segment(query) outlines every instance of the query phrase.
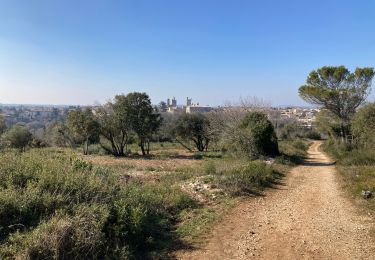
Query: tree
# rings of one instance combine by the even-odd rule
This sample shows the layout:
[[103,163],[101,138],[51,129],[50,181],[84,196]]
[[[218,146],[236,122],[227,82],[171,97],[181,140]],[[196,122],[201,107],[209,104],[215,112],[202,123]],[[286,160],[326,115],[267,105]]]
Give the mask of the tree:
[[160,126],[156,135],[157,140],[163,142],[173,142],[175,139],[174,127],[176,124],[178,117],[178,115],[174,113],[164,113],[162,114],[161,115],[162,119],[162,123]]
[[340,119],[340,127],[342,140],[344,140],[348,132],[350,121],[356,110],[365,100],[370,92],[371,82],[374,76],[374,68],[357,68],[352,74],[348,69],[343,66],[336,67],[326,66],[311,72],[307,78],[306,85],[301,86],[299,89],[299,95],[306,101],[310,103],[322,106],[331,112]]
[[89,144],[93,142],[97,142],[99,139],[99,124],[94,118],[93,114],[90,108],[87,108],[83,111],[79,109],[75,110],[69,112],[67,119],[67,126],[76,137],[79,141],[83,143],[83,154],[87,156],[88,152]]
[[159,114],[155,112],[150,99],[146,93],[142,93],[134,92],[127,95],[118,95],[114,97],[114,102],[110,102],[96,111],[96,115],[100,124],[101,134],[104,137],[112,144],[110,149],[104,145],[101,146],[108,151],[111,151],[114,156],[122,156],[126,155],[124,151],[129,140],[130,134],[134,132],[138,138],[140,147],[143,155],[149,154],[150,150],[150,142],[152,135],[157,132],[162,120]]
[[362,147],[369,148],[375,148],[375,131],[374,133],[375,125],[375,103],[370,103],[359,109],[352,119],[352,131],[353,135],[356,139],[357,143]]
[[161,101],[158,106],[158,108],[160,111],[161,112],[166,112],[168,109],[166,102],[162,101]]
[[28,146],[32,139],[32,135],[29,130],[25,127],[20,125],[14,125],[2,136],[9,147],[20,149],[20,151],[25,151],[25,148]]
[[255,158],[262,155],[265,156],[275,156],[279,154],[278,144],[276,134],[273,126],[271,122],[267,119],[267,115],[262,112],[249,112],[241,121],[236,128],[232,129],[232,135],[230,141],[229,139],[231,149],[235,151],[239,151],[247,156],[251,158]]
[[132,130],[137,134],[139,142],[140,147],[143,155],[149,154],[150,148],[150,142],[152,134],[156,133],[160,125],[162,120],[159,114],[155,112],[152,106],[149,96],[145,93],[134,92],[127,95],[119,95],[115,97],[116,104],[123,112],[124,116],[126,116],[126,119]]
[[208,119],[202,114],[195,113],[193,114],[185,114],[181,116],[177,121],[175,129],[176,134],[180,137],[185,140],[189,140],[193,141],[198,151],[207,151],[210,140],[210,137],[208,129],[210,124]]
[[129,126],[126,118],[125,117],[126,115],[122,113],[120,107],[113,104],[114,103],[109,102],[105,106],[99,107],[96,111],[96,118],[99,123],[100,127],[100,135],[109,141],[110,147],[105,144],[101,143],[102,148],[111,153],[115,156],[125,156],[127,151],[127,147],[129,136],[130,127]]

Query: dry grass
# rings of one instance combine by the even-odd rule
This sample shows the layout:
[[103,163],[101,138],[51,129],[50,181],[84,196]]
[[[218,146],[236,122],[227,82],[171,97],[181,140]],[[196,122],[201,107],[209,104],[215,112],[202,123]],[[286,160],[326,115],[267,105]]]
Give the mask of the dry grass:
[[116,158],[109,156],[91,156],[86,158],[93,163],[105,166],[122,166],[125,168],[130,169],[134,168],[138,170],[142,170],[153,171],[151,170],[160,171],[172,171],[183,166],[198,166],[202,163],[200,160],[188,159],[171,159],[167,160],[155,159],[133,158]]
[[159,150],[153,154],[153,156],[149,158],[144,158],[140,156],[122,157],[118,158],[108,155],[92,155],[83,157],[85,161],[89,161],[95,165],[97,165],[109,168],[118,175],[120,175],[120,180],[125,180],[126,183],[130,179],[141,181],[141,182],[154,183],[160,182],[169,185],[178,185],[178,182],[182,180],[188,179],[193,175],[197,175],[205,162],[202,160],[193,159],[193,153],[188,154],[185,150],[179,149],[168,149],[168,151]]
[[182,150],[173,150],[174,155],[168,158],[161,158],[157,156],[151,158],[133,157],[126,157],[116,158],[110,155],[106,156],[95,155],[91,155],[85,158],[95,164],[106,166],[120,166],[126,169],[135,169],[141,171],[174,171],[178,168],[183,167],[190,167],[199,166],[202,164],[202,160],[197,160],[192,158],[192,154],[188,154]]

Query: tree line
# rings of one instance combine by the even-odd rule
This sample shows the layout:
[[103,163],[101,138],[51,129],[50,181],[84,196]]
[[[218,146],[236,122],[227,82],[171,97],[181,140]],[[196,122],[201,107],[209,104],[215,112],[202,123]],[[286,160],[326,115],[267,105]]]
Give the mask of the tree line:
[[31,134],[26,127],[19,125],[13,126],[7,130],[3,119],[3,137],[1,138],[3,146],[17,148],[23,151],[26,146],[37,147],[49,146],[81,147],[83,154],[87,155],[90,151],[90,145],[95,144],[100,146],[105,152],[117,157],[131,155],[129,145],[137,143],[143,156],[150,155],[151,141],[167,141],[179,143],[183,147],[191,151],[195,150],[202,152],[213,150],[235,153],[251,157],[262,155],[278,155],[277,139],[274,127],[264,111],[252,108],[251,111],[242,108],[220,109],[205,114],[197,113],[176,115],[162,112],[163,107],[152,106],[149,96],[145,93],[134,92],[127,94],[116,95],[112,101],[100,106],[74,109],[70,111],[65,121],[56,123],[46,128],[44,136],[40,137]]
[[[63,122],[58,122],[46,128],[44,136],[40,137],[33,136],[27,128],[19,125],[6,129],[4,119],[0,119],[1,146],[18,148],[23,151],[26,146],[39,147],[44,145],[82,147],[83,154],[88,155],[90,144],[98,144],[105,152],[117,156],[127,156],[131,154],[129,145],[137,143],[143,156],[150,155],[152,141],[166,141],[177,142],[183,147],[191,151],[196,150],[202,152],[210,149],[244,155],[249,157],[266,156],[273,156],[279,154],[277,138],[289,138],[301,131],[296,122],[280,122],[274,114],[259,102],[250,102],[239,107],[226,107],[202,114],[198,113],[175,115],[164,112],[166,104],[160,104],[159,107],[153,106],[149,97],[146,93],[133,92],[128,94],[116,95],[112,101],[100,106],[72,110],[68,114],[67,119]],[[306,101],[324,108],[317,118],[317,127],[338,143],[364,145],[368,145],[367,138],[373,133],[371,120],[374,114],[375,104],[363,105],[370,92],[374,72],[373,68],[357,68],[353,73],[343,66],[333,67],[326,66],[310,72],[305,84],[299,88],[299,94]],[[317,133],[304,131],[303,135],[310,137],[316,137]]]

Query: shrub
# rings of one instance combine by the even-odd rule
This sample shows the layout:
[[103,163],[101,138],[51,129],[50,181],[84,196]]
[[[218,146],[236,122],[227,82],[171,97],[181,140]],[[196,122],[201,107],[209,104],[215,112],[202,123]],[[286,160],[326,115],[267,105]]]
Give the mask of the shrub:
[[199,160],[203,159],[203,155],[200,153],[194,153],[193,156],[194,159]]
[[370,149],[375,147],[375,135],[374,131],[375,127],[375,103],[371,103],[366,105],[357,111],[353,118],[352,122],[351,127],[353,134],[356,138],[356,140],[359,146],[365,148]]
[[349,152],[347,152],[342,156],[340,160],[340,164],[350,166],[356,166],[360,165],[367,166],[375,165],[375,155],[374,151],[362,150],[353,150]]
[[108,214],[108,210],[105,206],[95,205],[86,205],[78,207],[73,217],[62,213],[58,213],[47,220],[42,221],[35,229],[30,232],[21,233],[17,232],[11,235],[9,239],[10,245],[2,248],[2,253],[4,257],[16,257],[24,259],[75,259],[83,257],[87,259],[98,259],[102,254],[105,240],[103,230]]
[[196,205],[194,200],[177,188],[155,184],[146,185],[132,182],[128,184],[120,183],[115,175],[106,168],[97,167],[78,158],[61,153],[53,152],[49,150],[32,150],[22,154],[11,152],[0,154],[0,258],[43,259],[115,259],[144,258],[151,252],[165,246],[166,242],[173,238],[171,231],[178,212]]
[[312,130],[307,131],[304,135],[304,137],[309,138],[307,139],[317,140],[321,140],[322,138],[320,134],[321,133],[316,132],[318,131]]
[[274,156],[279,154],[279,151],[276,134],[273,127],[272,123],[268,120],[266,114],[259,112],[251,112],[246,115],[241,121],[239,125],[234,129],[232,138],[231,138],[229,146],[231,149],[242,154],[246,155],[247,157],[254,158],[261,156]]
[[309,146],[307,142],[300,139],[297,139],[293,140],[288,140],[280,141],[279,144],[281,155],[277,157],[276,158],[276,162],[283,164],[290,164],[292,165],[297,164],[301,164],[306,156],[307,152]]
[[368,166],[375,165],[375,153],[373,150],[363,149],[358,149],[348,150],[346,146],[342,145],[336,145],[332,143],[329,143],[325,144],[324,149],[334,157],[337,159],[339,164],[347,166]]
[[16,148],[22,151],[24,151],[27,145],[28,146],[32,140],[32,135],[29,130],[25,127],[20,125],[15,125],[9,129],[4,135],[3,138],[9,147],[14,148]]
[[299,139],[295,140],[291,143],[294,148],[301,151],[305,151],[303,152],[307,151],[308,147],[308,144],[301,140],[297,140]]
[[220,180],[220,184],[226,191],[235,196],[242,195],[256,194],[263,188],[271,185],[279,175],[272,167],[262,162],[258,161],[253,161],[242,167],[236,168],[232,170],[228,173],[224,174]]

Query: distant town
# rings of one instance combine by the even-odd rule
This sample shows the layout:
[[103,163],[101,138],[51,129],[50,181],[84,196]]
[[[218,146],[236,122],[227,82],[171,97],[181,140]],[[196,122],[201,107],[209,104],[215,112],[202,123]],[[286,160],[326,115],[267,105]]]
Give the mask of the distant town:
[[[268,109],[274,113],[271,114],[276,114],[280,119],[285,120],[294,120],[300,123],[300,125],[307,128],[311,128],[315,122],[317,113],[320,112],[320,108],[309,108],[289,106],[287,107],[271,107]],[[163,112],[174,113],[206,113],[215,110],[222,109],[237,108],[241,108],[241,106],[221,107],[212,107],[208,105],[200,105],[200,103],[193,103],[191,98],[187,97],[185,105],[179,105],[175,97],[167,99],[166,103],[161,102],[159,106],[163,108]]]
[[[41,129],[51,123],[58,121],[64,121],[70,111],[80,107],[78,106],[65,106],[43,105],[0,105],[0,112],[6,119],[7,125],[20,124],[28,126],[31,130]],[[214,107],[207,105],[202,105],[198,102],[194,104],[192,98],[187,97],[183,104],[179,104],[176,98],[173,97],[161,102],[156,106],[160,113],[178,114],[185,113],[206,113],[217,110],[228,109],[241,109],[241,106],[224,106]],[[294,121],[298,122],[300,126],[310,128],[313,126],[316,119],[316,114],[321,110],[318,108],[295,107],[292,106],[288,107],[271,107],[266,109],[280,120]]]

